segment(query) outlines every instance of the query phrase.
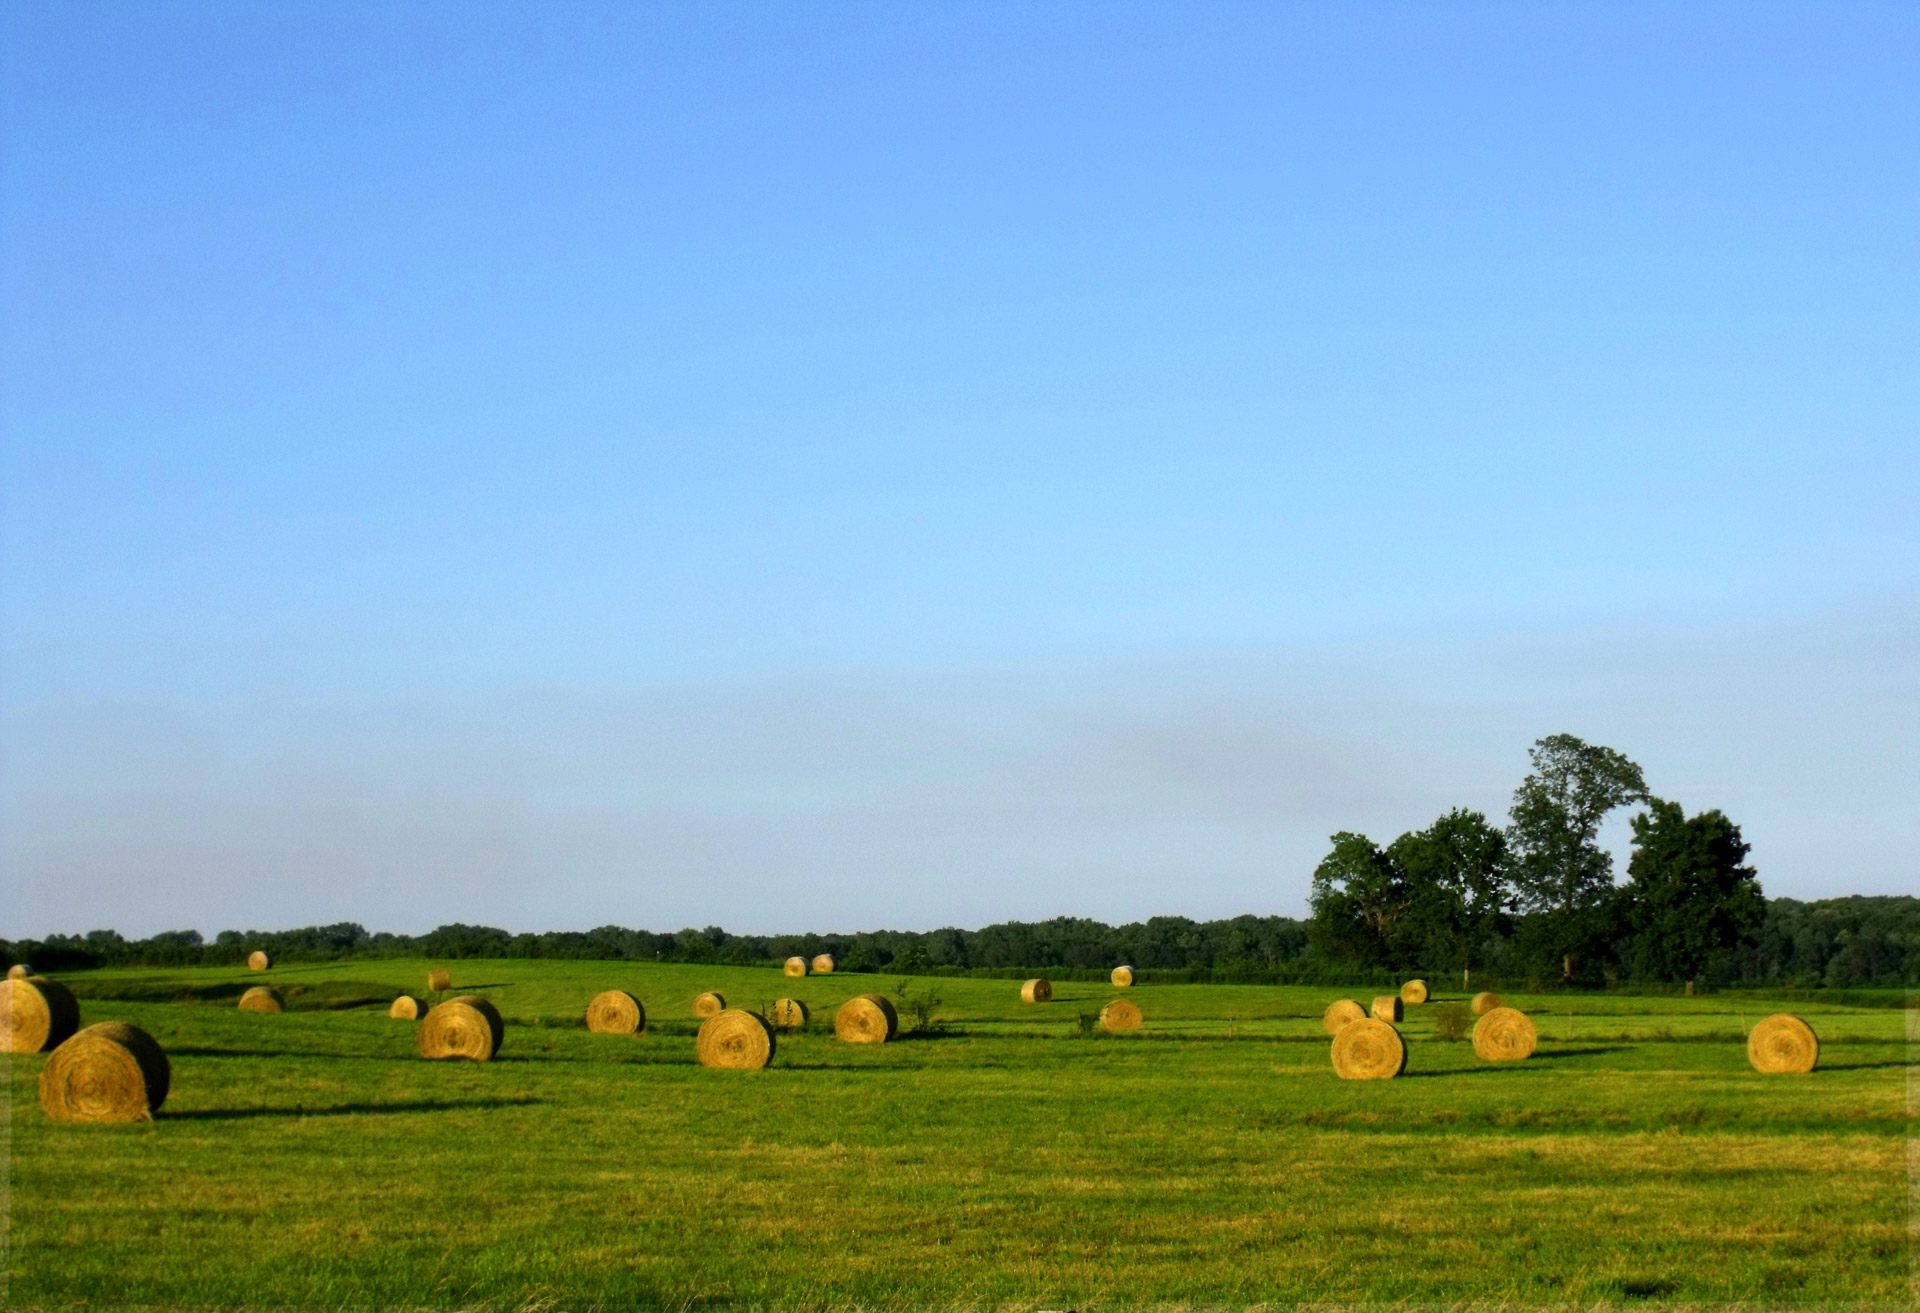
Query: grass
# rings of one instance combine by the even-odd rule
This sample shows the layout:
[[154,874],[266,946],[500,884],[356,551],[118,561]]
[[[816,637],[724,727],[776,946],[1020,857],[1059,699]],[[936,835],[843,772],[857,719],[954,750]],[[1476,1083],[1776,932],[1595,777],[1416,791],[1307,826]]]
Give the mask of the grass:
[[[1435,1006],[1408,1009],[1409,1071],[1395,1082],[1343,1083],[1332,1076],[1318,1014],[1336,990],[1263,986],[1136,986],[1147,1026],[1134,1037],[1085,1036],[1080,1022],[1114,991],[1064,982],[1049,1005],[1021,1004],[1017,982],[939,979],[948,1033],[867,1049],[831,1039],[837,1003],[896,981],[868,975],[793,979],[755,968],[518,961],[454,963],[456,987],[491,995],[510,1023],[502,1056],[490,1065],[421,1062],[410,1025],[384,1017],[385,1001],[424,982],[425,962],[356,962],[267,972],[291,997],[287,1014],[239,1014],[232,1000],[260,975],[225,970],[97,972],[71,978],[88,1020],[121,1019],[149,1029],[173,1057],[174,1092],[156,1123],[129,1127],[53,1126],[34,1101],[39,1056],[12,1060],[10,1305],[797,1305],[998,1304],[1079,1309],[1161,1302],[1904,1303],[1909,1300],[1904,1014],[1799,1004],[1824,1041],[1821,1069],[1807,1077],[1761,1077],[1746,1064],[1743,1030],[1774,1008],[1745,999],[1508,997],[1540,1024],[1541,1051],[1525,1064],[1492,1067],[1434,1034]],[[752,1073],[706,1071],[693,1061],[691,1000],[705,988],[756,1008],[790,994],[813,1008],[812,1032],[782,1039],[772,1068]],[[581,1019],[591,995],[617,986],[643,1000],[650,1030],[639,1039],[589,1035]]]

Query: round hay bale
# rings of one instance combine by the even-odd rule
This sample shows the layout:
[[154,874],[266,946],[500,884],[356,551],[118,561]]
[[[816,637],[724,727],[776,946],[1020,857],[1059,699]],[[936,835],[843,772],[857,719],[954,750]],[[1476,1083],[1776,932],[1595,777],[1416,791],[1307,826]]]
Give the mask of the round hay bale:
[[1818,1062],[1819,1042],[1814,1032],[1804,1021],[1790,1014],[1777,1014],[1760,1021],[1749,1035],[1748,1054],[1752,1067],[1764,1074],[1797,1074],[1811,1072]]
[[706,992],[697,997],[693,1005],[693,1012],[696,1017],[704,1019],[715,1016],[728,1008],[724,997],[716,992]]
[[599,994],[590,1002],[586,1014],[587,1029],[593,1033],[633,1035],[644,1030],[645,1020],[644,1008],[637,999],[625,991],[609,990]]
[[805,977],[808,973],[808,964],[807,959],[801,956],[791,956],[784,963],[784,974],[788,977],[798,978]]
[[1429,993],[1427,985],[1423,980],[1416,979],[1405,982],[1401,987],[1400,996],[1403,1002],[1408,1005],[1421,1005],[1428,1001]]
[[811,969],[813,973],[822,974],[831,974],[835,969],[836,964],[833,956],[829,954],[821,954],[814,957],[811,961]]
[[733,1008],[723,1010],[707,1019],[701,1026],[696,1039],[696,1050],[701,1063],[709,1067],[729,1069],[757,1069],[766,1067],[775,1053],[775,1035],[773,1029],[758,1015],[745,1009]]
[[485,1062],[496,1054],[504,1041],[504,1023],[494,1005],[482,996],[462,996],[439,1004],[430,1009],[418,1030],[419,1051],[424,1058],[435,1060],[461,1058]]
[[1537,1032],[1531,1020],[1518,1009],[1502,1006],[1485,1013],[1474,1026],[1472,1040],[1476,1055],[1490,1061],[1524,1060],[1534,1052],[1537,1042]]
[[1404,1018],[1404,1002],[1398,994],[1387,996],[1380,996],[1373,999],[1370,1012],[1372,1018],[1391,1023],[1400,1023]]
[[105,1021],[78,1032],[59,1045],[48,1058],[38,1080],[40,1103],[50,1120],[66,1122],[130,1122],[150,1119],[166,1099],[170,1084],[170,1065],[160,1045],[141,1029],[121,1023]]
[[1126,999],[1115,999],[1104,1006],[1099,1017],[1099,1025],[1109,1032],[1137,1031],[1142,1025],[1142,1013],[1137,1005]]
[[444,992],[451,989],[452,984],[450,973],[446,968],[431,968],[428,974],[427,981],[427,991],[432,992]]
[[1470,1010],[1474,1016],[1481,1016],[1503,1006],[1500,996],[1491,992],[1481,992],[1474,996],[1470,1005]]
[[23,979],[29,977],[32,973],[30,968],[25,964],[18,963],[8,967],[6,975],[8,979]]
[[791,998],[783,998],[776,1001],[772,1010],[772,1022],[778,1028],[791,1030],[805,1027],[810,1019],[810,1010],[804,1002]]
[[1044,1003],[1050,1001],[1052,996],[1051,983],[1047,978],[1036,978],[1025,981],[1020,992],[1022,1000],[1029,1003]]
[[418,1020],[422,1014],[422,1003],[410,995],[402,994],[396,998],[390,1006],[388,1016],[393,1019]]
[[0,983],[0,1051],[15,1053],[33,1053],[55,1048],[79,1031],[80,1012],[77,1000],[65,986],[45,978],[33,976],[11,977]]
[[880,1044],[897,1036],[898,1024],[896,1011],[890,1001],[881,995],[869,994],[852,998],[838,1010],[835,1019],[835,1033],[840,1040],[847,1043]]
[[1366,1011],[1358,1002],[1350,999],[1341,999],[1329,1005],[1323,1014],[1323,1026],[1327,1034],[1336,1035],[1348,1025],[1367,1016]]
[[1353,1021],[1334,1036],[1332,1043],[1332,1063],[1337,1075],[1344,1080],[1390,1079],[1404,1072],[1407,1055],[1406,1043],[1394,1027],[1381,1018],[1371,1017]]
[[248,989],[239,997],[238,1010],[267,1013],[279,1013],[285,1010],[284,1000],[278,989],[271,986],[256,986]]
[[265,952],[258,949],[250,953],[247,963],[250,970],[257,971],[265,971],[271,966],[270,956]]
[[1134,984],[1135,976],[1134,969],[1127,965],[1121,965],[1113,969],[1110,976],[1111,985],[1116,988],[1128,988]]

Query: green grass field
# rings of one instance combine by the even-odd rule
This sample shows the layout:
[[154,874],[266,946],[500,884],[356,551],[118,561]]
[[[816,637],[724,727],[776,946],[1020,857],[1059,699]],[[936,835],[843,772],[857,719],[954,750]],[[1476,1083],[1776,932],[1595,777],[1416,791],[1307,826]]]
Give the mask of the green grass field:
[[[1824,1042],[1819,1071],[1763,1078],[1746,1063],[1743,1029],[1780,1005],[1718,998],[1507,997],[1536,1018],[1543,1041],[1533,1060],[1495,1068],[1434,1033],[1435,1004],[1408,1010],[1409,1069],[1393,1082],[1339,1082],[1318,1017],[1335,989],[1143,984],[1129,992],[1147,1016],[1139,1035],[1085,1037],[1080,1020],[1115,993],[1104,986],[1063,984],[1049,1005],[1021,1004],[1016,982],[935,979],[952,1032],[865,1049],[832,1039],[831,1010],[851,995],[897,985],[884,975],[786,979],[767,969],[512,960],[453,963],[456,989],[491,995],[510,1023],[503,1052],[492,1064],[422,1062],[410,1023],[386,1019],[386,1000],[424,985],[424,961],[275,968],[266,978],[297,993],[285,1015],[238,1013],[233,999],[261,977],[242,971],[103,971],[70,978],[87,1021],[126,1020],[151,1031],[172,1056],[174,1090],[155,1123],[111,1128],[49,1124],[36,1103],[39,1056],[12,1059],[10,1305],[190,1305],[1010,1305],[1040,1308],[1317,1301],[1716,1302],[1906,1304],[1908,1300],[1907,1012],[1797,1004]],[[706,988],[753,1008],[791,994],[813,1006],[812,1032],[785,1037],[765,1072],[708,1071],[694,1062],[691,999]],[[646,1004],[650,1029],[639,1039],[590,1035],[579,1020],[591,995],[625,987]]]

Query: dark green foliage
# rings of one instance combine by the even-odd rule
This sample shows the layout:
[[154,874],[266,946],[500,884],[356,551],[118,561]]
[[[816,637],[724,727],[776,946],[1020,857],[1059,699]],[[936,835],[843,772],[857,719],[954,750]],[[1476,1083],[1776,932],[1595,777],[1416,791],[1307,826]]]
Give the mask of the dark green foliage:
[[1343,831],[1331,837],[1332,849],[1314,871],[1311,896],[1313,945],[1322,955],[1368,967],[1399,968],[1412,949],[1411,928],[1412,892],[1398,863],[1364,835]]
[[1460,1041],[1466,1038],[1471,1028],[1472,1018],[1466,1005],[1455,1002],[1434,1005],[1430,1010],[1430,1015],[1436,1037],[1446,1041]]
[[1387,850],[1388,859],[1398,867],[1409,896],[1407,935],[1417,948],[1408,967],[1450,973],[1484,965],[1500,939],[1511,933],[1511,896],[1506,837],[1478,812],[1455,808],[1425,830],[1402,835]]
[[1514,792],[1509,838],[1515,858],[1514,877],[1520,907],[1531,914],[1526,925],[1525,945],[1531,957],[1557,964],[1562,981],[1573,981],[1579,968],[1604,951],[1602,946],[1610,936],[1614,891],[1611,856],[1598,843],[1599,828],[1610,811],[1649,797],[1640,767],[1611,748],[1588,744],[1573,735],[1559,734],[1540,738],[1529,751],[1533,769]]
[[1651,799],[1646,813],[1633,818],[1634,852],[1629,864],[1630,882],[1622,892],[1621,920],[1631,935],[1628,958],[1637,978],[1691,981],[1704,977],[1741,945],[1752,941],[1765,919],[1765,902],[1753,869],[1744,863],[1751,846],[1743,841],[1739,828],[1717,809],[1688,818],[1679,803]]

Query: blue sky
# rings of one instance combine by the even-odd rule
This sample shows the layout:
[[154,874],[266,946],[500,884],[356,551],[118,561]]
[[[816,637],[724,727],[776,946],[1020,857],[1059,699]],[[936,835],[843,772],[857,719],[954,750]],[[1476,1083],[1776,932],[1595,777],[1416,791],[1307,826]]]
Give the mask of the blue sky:
[[1332,828],[1417,826],[1455,800],[1498,812],[1538,734],[1577,731],[1641,758],[1656,788],[1745,823],[1773,893],[1911,890],[1919,714],[1908,665],[1920,630],[1920,15],[1907,5],[58,5],[8,5],[0,81],[1,654],[8,735],[0,850],[21,883],[0,932],[354,920],[423,929],[452,889],[473,893],[461,917],[514,925],[916,926],[1034,916],[1295,911]]

